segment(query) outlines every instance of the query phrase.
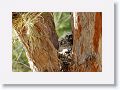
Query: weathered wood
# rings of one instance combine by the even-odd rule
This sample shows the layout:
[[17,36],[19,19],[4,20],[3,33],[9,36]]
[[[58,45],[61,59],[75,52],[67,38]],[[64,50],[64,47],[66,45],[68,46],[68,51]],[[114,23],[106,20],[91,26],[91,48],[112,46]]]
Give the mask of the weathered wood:
[[[45,12],[39,13],[30,13],[22,12],[16,13],[14,12],[12,16],[13,16],[12,19],[13,28],[17,33],[17,34],[23,45],[26,51],[27,56],[31,67],[33,71],[46,71],[51,72],[51,71],[55,72],[56,71],[60,71],[60,67],[63,65],[60,65],[60,60],[58,59],[57,52],[58,47],[59,49],[58,43],[58,39],[57,35],[55,31],[54,21],[53,18],[52,13],[48,12],[44,13]],[[97,72],[102,71],[102,13],[100,12],[81,12],[77,13],[73,13],[71,25],[72,25],[73,40],[72,55],[72,61],[73,59],[71,66],[68,67],[67,71],[74,72]]]
[[73,13],[73,17],[72,22],[74,22],[74,24],[72,24],[73,30],[72,29],[73,35],[73,58],[74,64],[70,67],[69,71],[75,71],[79,72],[77,71],[84,72],[97,72],[102,71],[102,13],[100,12],[81,12],[77,13]]
[[57,49],[59,48],[58,43],[58,39],[57,35],[55,31],[55,27],[53,18],[52,13],[48,12],[49,13],[45,12],[40,13],[34,12],[35,13],[30,12],[28,13],[24,12],[19,13],[16,12],[12,13],[12,22],[14,30],[17,32],[19,38],[23,44],[24,47],[27,53],[27,56],[30,63],[30,65],[34,72],[35,71],[50,71],[48,72],[55,71],[60,71],[60,65],[59,60],[57,56]]

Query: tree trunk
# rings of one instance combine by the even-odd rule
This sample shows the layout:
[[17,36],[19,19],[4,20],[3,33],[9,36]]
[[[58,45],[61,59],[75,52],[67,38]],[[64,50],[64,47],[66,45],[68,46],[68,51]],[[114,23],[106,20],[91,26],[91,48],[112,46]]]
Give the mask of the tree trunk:
[[[60,61],[58,58],[57,54],[57,50],[59,47],[58,43],[58,39],[57,35],[55,31],[55,27],[53,18],[53,14],[49,12],[48,13],[44,12],[40,13],[28,13],[24,12],[20,13],[21,12],[17,13],[14,12],[12,16],[12,21],[14,30],[16,31],[19,38],[23,44],[24,48],[25,48],[28,59],[32,70],[35,71],[46,71],[51,72],[60,71],[60,67],[63,65],[60,65]],[[72,56],[73,64],[69,66],[68,72],[98,72],[102,71],[102,13],[100,12],[81,12],[79,13],[73,13],[71,25],[72,25],[73,41]]]
[[84,72],[97,72],[102,71],[102,13],[100,12],[81,12],[79,13],[73,13],[73,18],[72,20],[74,24],[72,24],[73,31],[72,29],[73,35],[73,58],[74,64],[71,66],[69,71]]
[[24,47],[27,53],[28,61],[29,59],[30,66],[33,70],[34,71],[50,71],[48,72],[56,71],[60,71],[60,65],[59,60],[57,56],[57,49],[59,48],[58,39],[57,35],[55,31],[55,27],[53,18],[53,14],[49,12],[47,14],[46,12],[40,13],[28,13],[24,12],[20,13],[16,12],[17,13],[13,12],[12,15],[12,21],[14,30],[17,32],[19,38],[23,44]]

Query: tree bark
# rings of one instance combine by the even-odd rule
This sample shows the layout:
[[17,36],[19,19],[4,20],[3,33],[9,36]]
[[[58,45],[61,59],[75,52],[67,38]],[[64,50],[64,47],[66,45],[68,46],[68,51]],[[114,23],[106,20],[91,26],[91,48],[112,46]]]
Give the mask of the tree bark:
[[84,72],[97,72],[102,71],[102,13],[100,12],[81,12],[79,13],[73,13],[72,23],[73,21],[72,27],[73,31],[72,29],[73,35],[73,57],[72,55],[74,63],[70,68],[69,71]]
[[[57,50],[59,47],[58,43],[58,39],[57,35],[55,31],[55,27],[53,18],[53,14],[49,12],[35,13],[28,13],[24,12],[20,13],[13,12],[12,15],[13,16],[12,19],[13,28],[16,32],[26,51],[27,56],[30,64],[31,69],[34,71],[44,71],[53,72],[60,71],[60,66],[61,68],[60,61],[57,55]],[[70,66],[69,67],[68,71],[71,72],[98,72],[102,71],[102,13],[100,12],[83,12],[75,13],[75,11],[72,15],[72,19],[71,26],[72,24],[73,41],[72,56],[73,64]]]
[[57,56],[57,49],[59,48],[58,39],[57,35],[55,31],[55,27],[52,13],[48,12],[37,13],[37,12],[32,13],[20,12],[13,12],[12,15],[12,22],[14,30],[16,31],[19,38],[21,42],[22,42],[27,54],[28,59],[30,64],[31,69],[34,71],[42,71],[47,72],[47,71],[51,72],[56,71],[60,71],[60,65],[59,60]]

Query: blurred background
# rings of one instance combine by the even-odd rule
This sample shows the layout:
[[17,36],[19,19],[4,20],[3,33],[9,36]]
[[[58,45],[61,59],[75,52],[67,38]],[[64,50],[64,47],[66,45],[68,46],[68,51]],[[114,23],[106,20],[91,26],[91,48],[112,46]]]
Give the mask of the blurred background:
[[70,12],[57,12],[52,14],[54,14],[54,20],[56,28],[56,31],[59,38],[63,35],[67,33],[67,32],[71,32],[71,22],[70,18],[71,18]]
[[[29,65],[28,62],[25,51],[23,47],[21,42],[19,41],[18,37],[15,32],[16,31],[12,30],[12,68],[13,72],[29,72],[33,71],[31,70]],[[59,38],[65,35],[66,33],[71,32],[71,23],[70,16],[70,12],[55,12],[53,13],[54,19],[54,21],[56,29],[57,34]]]

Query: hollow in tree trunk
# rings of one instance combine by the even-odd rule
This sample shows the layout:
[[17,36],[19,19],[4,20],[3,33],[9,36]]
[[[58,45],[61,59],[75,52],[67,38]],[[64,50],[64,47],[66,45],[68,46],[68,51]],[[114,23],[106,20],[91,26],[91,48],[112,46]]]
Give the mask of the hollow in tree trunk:
[[[32,12],[30,13],[22,12],[23,13],[19,12],[20,13],[13,12],[12,15],[13,16],[12,19],[13,28],[17,33],[17,34],[23,45],[26,51],[26,54],[32,70],[35,71],[44,71],[53,72],[60,71],[62,65],[61,64],[57,54],[59,46],[58,42],[58,38],[56,33],[55,28],[53,17],[53,14],[49,12],[34,13]],[[72,13],[72,23],[71,21],[73,38],[72,57],[72,64],[64,71],[75,72],[97,72],[102,71],[102,13],[100,12],[76,12]]]

